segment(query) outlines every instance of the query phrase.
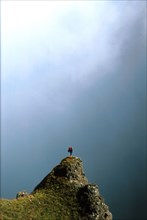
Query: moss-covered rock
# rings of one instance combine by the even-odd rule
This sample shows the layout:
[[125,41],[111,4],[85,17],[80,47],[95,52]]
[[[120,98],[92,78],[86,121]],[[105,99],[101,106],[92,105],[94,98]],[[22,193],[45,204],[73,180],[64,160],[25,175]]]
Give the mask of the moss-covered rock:
[[55,220],[111,220],[112,216],[99,193],[97,185],[89,184],[83,172],[83,168],[81,159],[77,157],[67,157],[62,160],[60,164],[55,167],[41,182],[37,185],[32,193],[26,197],[19,198],[19,200],[0,200],[0,212],[1,214],[0,219],[6,220],[9,219],[17,219],[40,220],[42,219]]

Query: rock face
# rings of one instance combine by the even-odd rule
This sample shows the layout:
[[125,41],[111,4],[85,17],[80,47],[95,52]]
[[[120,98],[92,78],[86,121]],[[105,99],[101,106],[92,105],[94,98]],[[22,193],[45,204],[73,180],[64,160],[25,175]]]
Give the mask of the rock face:
[[[104,199],[100,196],[99,191],[97,185],[88,183],[88,181],[84,173],[81,159],[77,157],[67,157],[61,161],[61,163],[54,168],[36,187],[33,192],[34,195],[37,192],[42,190],[47,192],[48,190],[52,190],[55,195],[61,195],[63,199],[62,202],[69,206],[72,214],[69,220],[74,220],[72,219],[79,220],[112,220],[112,215],[109,211],[108,206],[104,203]],[[77,216],[75,217],[73,213],[79,213],[75,215]],[[61,215],[59,219],[64,219]]]
[[92,184],[88,184],[81,188],[80,188],[77,195],[78,199],[81,209],[81,214],[83,218],[83,219],[94,220],[101,220],[105,219],[109,220],[112,219],[112,216],[108,209],[108,206],[105,205],[103,200],[99,193],[97,185]]

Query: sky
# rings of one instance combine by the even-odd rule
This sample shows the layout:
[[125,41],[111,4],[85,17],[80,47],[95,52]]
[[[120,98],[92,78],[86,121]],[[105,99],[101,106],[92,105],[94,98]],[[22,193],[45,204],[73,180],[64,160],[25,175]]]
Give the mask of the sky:
[[146,1],[1,1],[1,198],[15,198],[17,192],[24,190],[31,193],[35,187],[64,157],[68,156],[67,149],[69,145],[73,146],[74,154],[82,159],[85,173],[91,183],[96,183],[101,194],[113,215],[114,220],[142,220],[147,218],[145,202],[147,193],[146,186],[146,75]]

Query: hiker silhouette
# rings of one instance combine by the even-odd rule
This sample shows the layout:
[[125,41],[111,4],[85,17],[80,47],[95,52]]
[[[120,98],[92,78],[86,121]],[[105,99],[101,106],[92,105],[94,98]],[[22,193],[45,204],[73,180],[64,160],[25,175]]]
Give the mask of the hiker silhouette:
[[68,148],[68,152],[70,153],[70,156],[72,156],[73,148],[71,146]]

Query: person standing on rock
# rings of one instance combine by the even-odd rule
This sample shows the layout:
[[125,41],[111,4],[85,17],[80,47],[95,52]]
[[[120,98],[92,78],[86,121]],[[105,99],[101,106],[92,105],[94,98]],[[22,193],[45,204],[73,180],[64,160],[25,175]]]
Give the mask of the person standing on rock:
[[72,157],[73,148],[70,146],[68,149],[69,154],[70,152],[70,157]]

